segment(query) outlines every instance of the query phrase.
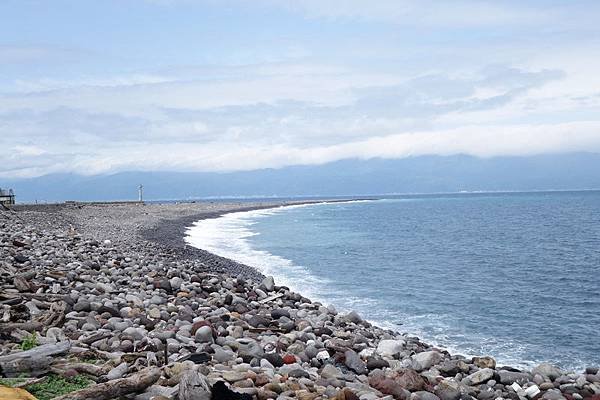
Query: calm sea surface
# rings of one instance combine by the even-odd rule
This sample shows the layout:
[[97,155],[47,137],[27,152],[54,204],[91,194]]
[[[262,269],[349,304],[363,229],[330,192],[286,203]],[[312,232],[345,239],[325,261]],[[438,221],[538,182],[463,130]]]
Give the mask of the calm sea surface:
[[580,370],[584,366],[600,365],[600,192],[554,192],[550,193],[470,194],[394,198],[375,201],[299,206],[230,214],[217,219],[201,221],[189,231],[188,242],[193,245],[256,267],[264,273],[274,275],[278,284],[284,284],[316,300],[335,305],[340,310],[354,309],[370,321],[418,336],[431,343],[465,355],[485,354],[495,356],[499,363],[527,367],[542,361],[552,362],[564,368]]

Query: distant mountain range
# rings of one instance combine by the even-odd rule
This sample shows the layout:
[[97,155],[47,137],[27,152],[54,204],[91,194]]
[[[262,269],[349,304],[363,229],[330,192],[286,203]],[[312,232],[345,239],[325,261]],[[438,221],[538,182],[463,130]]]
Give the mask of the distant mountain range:
[[13,187],[17,196],[17,202],[53,202],[69,200],[87,201],[122,200],[136,200],[138,184],[143,184],[145,199],[150,200],[194,199],[212,197],[281,197],[367,195],[402,193],[429,193],[471,191],[511,191],[546,190],[600,189],[600,154],[592,153],[565,154],[513,157],[479,158],[465,155],[445,156],[424,156],[395,159],[343,160],[322,165],[300,166],[225,173],[173,172],[124,172],[108,175],[85,176],[74,174],[53,174],[27,179],[0,179],[0,188]]

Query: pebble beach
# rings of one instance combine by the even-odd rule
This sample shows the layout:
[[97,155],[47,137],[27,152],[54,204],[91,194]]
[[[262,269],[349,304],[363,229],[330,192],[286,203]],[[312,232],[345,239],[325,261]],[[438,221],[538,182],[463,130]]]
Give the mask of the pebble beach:
[[[253,268],[184,244],[185,229],[196,221],[233,212],[298,204],[293,202],[198,202],[163,204],[142,203],[20,206],[0,212],[0,373],[3,378],[26,377],[21,389],[50,375],[87,377],[91,385],[56,398],[63,399],[203,400],[208,399],[316,399],[487,400],[600,400],[600,370],[594,365],[580,371],[564,371],[545,362],[528,371],[501,365],[487,355],[468,358],[433,347],[416,337],[376,327],[355,312],[338,313],[334,305],[316,303]],[[24,351],[23,342],[35,336],[36,346]]]

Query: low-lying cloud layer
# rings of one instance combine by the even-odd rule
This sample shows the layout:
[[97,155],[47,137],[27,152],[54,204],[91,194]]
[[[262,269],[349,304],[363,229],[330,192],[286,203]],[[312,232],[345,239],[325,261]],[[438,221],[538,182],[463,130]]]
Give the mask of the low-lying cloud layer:
[[[461,2],[459,8],[476,19],[496,9],[495,20],[466,21],[437,9],[434,3],[382,2],[379,8],[366,9],[359,3],[345,2],[337,7],[321,7],[322,2],[258,3],[253,6],[232,1],[228,6],[192,1],[138,2],[140,17],[164,13],[164,43],[152,44],[132,39],[130,30],[157,30],[150,22],[123,28],[123,45],[99,34],[79,43],[61,36],[37,39],[50,45],[0,44],[0,154],[0,177],[36,176],[56,172],[91,174],[134,170],[229,171],[303,164],[318,164],[345,158],[400,157],[428,154],[469,154],[483,157],[600,150],[600,61],[597,30],[591,23],[573,27],[569,21],[582,13],[581,5],[558,9],[546,6],[532,22],[518,16],[535,11],[535,3],[524,10],[517,2],[483,7],[481,2]],[[225,38],[215,42],[181,38],[168,28],[202,32],[201,23],[211,17],[216,18]],[[178,48],[171,59],[162,59],[162,52],[170,52],[169,43]],[[105,10],[127,20],[110,3]],[[267,29],[262,25],[263,19],[280,22]],[[197,29],[186,15],[197,15]],[[238,23],[245,32],[230,33]],[[5,11],[24,11],[16,7]]]

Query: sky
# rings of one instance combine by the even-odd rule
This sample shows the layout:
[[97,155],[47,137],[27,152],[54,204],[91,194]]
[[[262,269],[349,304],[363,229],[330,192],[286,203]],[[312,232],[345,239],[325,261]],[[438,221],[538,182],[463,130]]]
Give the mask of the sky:
[[1,0],[0,5],[0,160],[0,177],[31,177],[54,173],[100,174],[128,171],[233,171],[324,163],[347,158],[399,158],[428,154],[441,155],[464,154],[485,157],[600,151],[600,2],[593,0],[496,1],[442,0],[251,0]]

